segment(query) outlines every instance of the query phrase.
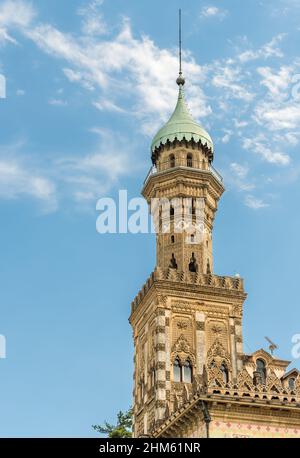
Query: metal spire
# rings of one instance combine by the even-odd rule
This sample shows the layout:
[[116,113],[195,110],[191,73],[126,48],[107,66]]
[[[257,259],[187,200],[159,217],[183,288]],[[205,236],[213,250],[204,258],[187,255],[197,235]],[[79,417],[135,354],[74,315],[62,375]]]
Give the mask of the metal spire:
[[179,9],[179,76],[176,81],[179,86],[183,86],[185,84],[185,80],[183,76],[182,75],[182,28],[181,13],[181,9]]
[[179,75],[183,74],[182,73],[182,38],[181,21],[181,9],[179,9]]

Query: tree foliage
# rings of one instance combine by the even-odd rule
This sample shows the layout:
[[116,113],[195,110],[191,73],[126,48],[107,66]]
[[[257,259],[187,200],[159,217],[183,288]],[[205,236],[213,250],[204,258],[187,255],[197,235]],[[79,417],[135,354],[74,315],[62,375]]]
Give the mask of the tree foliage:
[[117,415],[117,424],[113,425],[105,421],[103,425],[92,425],[93,429],[101,434],[105,434],[109,438],[128,438],[132,437],[132,410],[131,407],[128,411],[124,412],[120,411]]

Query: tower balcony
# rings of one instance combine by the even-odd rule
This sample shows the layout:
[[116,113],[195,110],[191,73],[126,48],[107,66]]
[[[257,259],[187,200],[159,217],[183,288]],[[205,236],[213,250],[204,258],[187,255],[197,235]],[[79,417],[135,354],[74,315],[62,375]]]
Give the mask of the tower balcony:
[[180,272],[174,269],[163,270],[159,267],[156,267],[131,304],[131,314],[137,309],[139,305],[153,285],[161,282],[173,283],[172,288],[182,285],[186,288],[191,287],[197,288],[214,291],[218,290],[220,292],[236,294],[244,299],[246,298],[243,279],[238,276],[233,277],[225,276],[220,276],[213,274],[201,274],[189,272],[188,273]]
[[169,161],[161,163],[158,168],[155,164],[150,168],[144,181],[144,186],[146,185],[151,177],[160,175],[167,171],[169,172],[175,170],[190,171],[188,170],[199,171],[206,173],[211,173],[220,184],[223,185],[223,178],[219,172],[210,164],[203,168],[203,164],[202,161],[193,161],[193,163],[189,165],[185,164],[186,165],[180,164],[173,166],[175,167],[170,167]]

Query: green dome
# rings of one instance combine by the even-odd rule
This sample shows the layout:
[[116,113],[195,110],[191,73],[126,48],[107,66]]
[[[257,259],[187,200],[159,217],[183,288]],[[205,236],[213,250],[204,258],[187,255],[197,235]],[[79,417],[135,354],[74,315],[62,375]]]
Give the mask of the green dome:
[[195,121],[190,114],[184,98],[184,94],[182,86],[180,84],[177,104],[174,112],[169,120],[157,133],[152,141],[151,148],[152,154],[161,144],[164,145],[168,141],[172,142],[176,139],[180,141],[184,139],[188,141],[192,139],[196,142],[200,142],[205,145],[213,152],[213,143],[209,134],[197,123]]

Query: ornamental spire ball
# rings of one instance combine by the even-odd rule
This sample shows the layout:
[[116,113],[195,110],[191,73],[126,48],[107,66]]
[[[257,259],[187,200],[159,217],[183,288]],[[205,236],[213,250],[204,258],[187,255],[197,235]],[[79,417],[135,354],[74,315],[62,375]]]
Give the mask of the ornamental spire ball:
[[185,83],[185,79],[182,75],[182,71],[181,73],[180,71],[179,76],[176,80],[176,82],[178,85],[179,86],[183,86]]

